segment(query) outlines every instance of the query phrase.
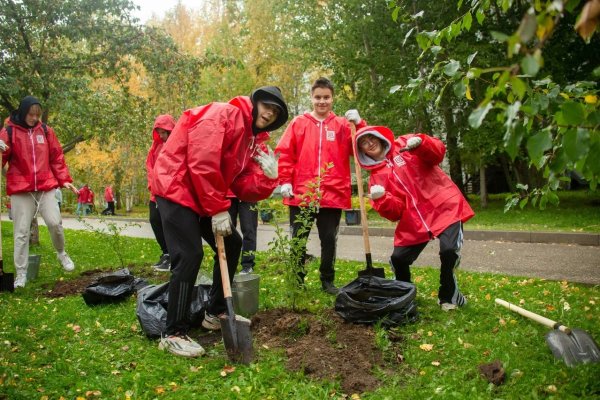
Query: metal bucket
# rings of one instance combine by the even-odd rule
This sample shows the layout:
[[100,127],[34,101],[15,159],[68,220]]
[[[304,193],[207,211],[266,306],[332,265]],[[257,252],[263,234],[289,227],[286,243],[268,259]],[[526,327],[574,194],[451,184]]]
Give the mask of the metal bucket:
[[347,209],[349,210],[345,210],[345,219],[346,225],[352,226],[353,225],[360,225],[361,223],[361,213],[359,209]]
[[28,262],[28,266],[26,276],[27,281],[31,281],[36,279],[38,276],[40,266],[41,262],[41,255],[29,255]]
[[239,274],[234,277],[232,288],[232,296],[235,313],[247,317],[254,315],[258,311],[259,301],[259,288],[260,276],[255,274]]

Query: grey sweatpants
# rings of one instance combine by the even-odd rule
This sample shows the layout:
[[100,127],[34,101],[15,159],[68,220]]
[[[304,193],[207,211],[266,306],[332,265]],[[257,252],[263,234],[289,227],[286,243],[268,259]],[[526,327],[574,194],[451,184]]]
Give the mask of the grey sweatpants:
[[42,217],[49,231],[53,245],[58,253],[62,253],[64,250],[65,242],[61,216],[57,201],[55,197],[55,189],[45,192],[40,191],[20,193],[11,195],[11,209],[14,226],[14,261],[17,277],[25,275],[27,271],[29,251],[29,243],[31,222],[38,211]]

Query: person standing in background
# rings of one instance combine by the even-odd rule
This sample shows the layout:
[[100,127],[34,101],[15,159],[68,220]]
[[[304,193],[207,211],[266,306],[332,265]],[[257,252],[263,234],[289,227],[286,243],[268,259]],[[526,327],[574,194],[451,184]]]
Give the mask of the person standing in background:
[[107,205],[106,209],[102,210],[102,215],[115,215],[115,201],[112,186],[109,185],[105,187],[104,195],[104,199]]

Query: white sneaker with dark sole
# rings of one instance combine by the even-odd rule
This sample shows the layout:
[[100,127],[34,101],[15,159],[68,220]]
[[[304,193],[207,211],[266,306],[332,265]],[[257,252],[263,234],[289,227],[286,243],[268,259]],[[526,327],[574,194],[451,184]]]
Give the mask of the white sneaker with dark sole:
[[205,351],[203,347],[192,339],[186,335],[173,335],[160,338],[159,347],[160,350],[166,350],[176,355],[187,357],[198,357],[204,355]]
[[72,260],[65,251],[62,253],[56,254],[62,266],[65,271],[70,272],[74,270],[75,268],[74,262]]
[[440,306],[443,311],[449,311],[458,309],[458,307],[456,304],[448,303],[442,303]]
[[219,317],[208,313],[209,312],[205,312],[205,316],[203,321],[202,322],[202,327],[209,330],[216,331],[221,329],[221,326]]

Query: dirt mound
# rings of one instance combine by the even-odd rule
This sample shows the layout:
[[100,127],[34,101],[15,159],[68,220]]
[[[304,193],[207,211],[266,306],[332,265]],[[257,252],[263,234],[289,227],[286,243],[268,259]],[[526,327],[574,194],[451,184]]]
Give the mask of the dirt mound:
[[349,394],[375,390],[380,384],[379,379],[373,375],[376,369],[385,371],[386,365],[382,351],[375,346],[375,334],[372,327],[347,323],[332,310],[325,310],[322,315],[316,315],[306,312],[297,312],[281,309],[272,309],[258,314],[252,319],[255,342],[255,346],[279,347],[284,349],[288,358],[287,366],[290,370],[301,371],[311,378],[333,380],[339,379],[344,393]]

